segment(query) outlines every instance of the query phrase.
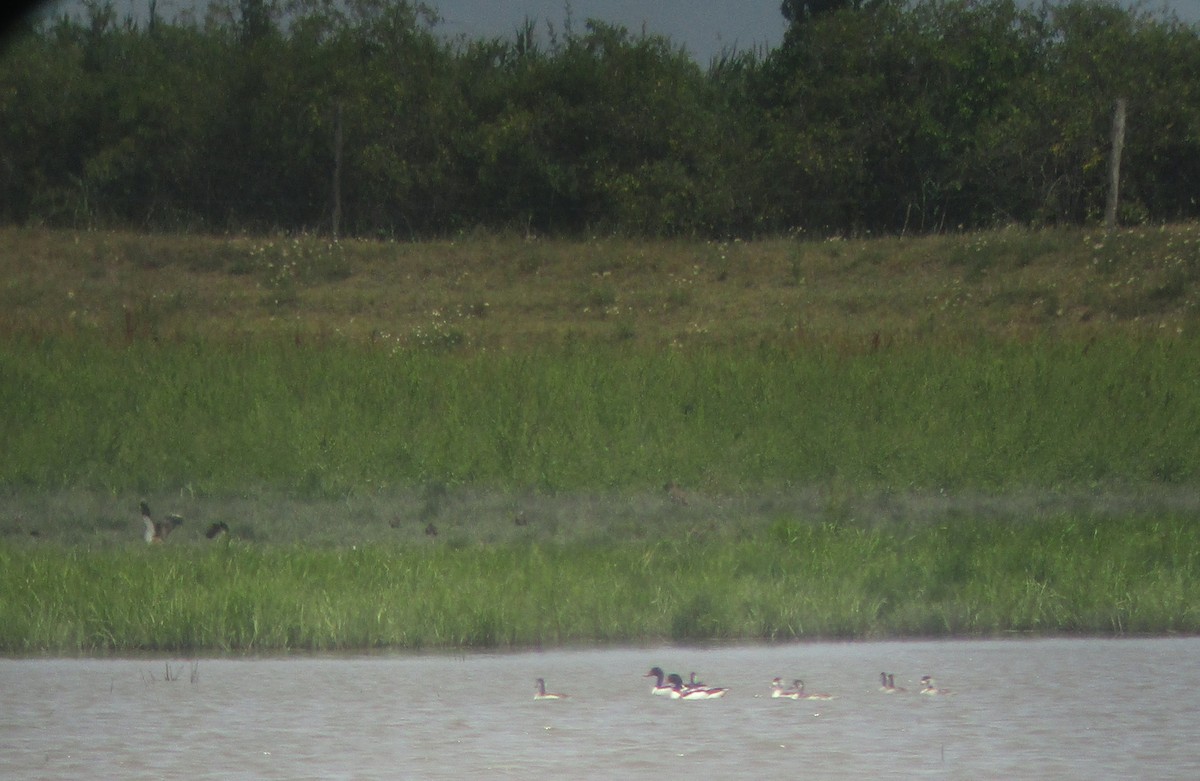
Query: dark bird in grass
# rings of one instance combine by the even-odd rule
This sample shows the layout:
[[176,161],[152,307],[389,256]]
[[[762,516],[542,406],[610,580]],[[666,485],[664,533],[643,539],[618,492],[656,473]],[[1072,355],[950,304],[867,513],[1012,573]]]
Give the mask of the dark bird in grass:
[[425,529],[425,534],[428,536],[435,537],[438,535],[438,531],[435,525],[431,521]]
[[514,524],[517,526],[523,526],[527,525],[528,521],[525,513],[522,511],[516,514],[514,518]]
[[142,500],[140,507],[145,528],[144,537],[147,543],[162,543],[173,530],[183,523],[184,519],[178,515],[168,515],[165,520],[157,521],[153,519],[147,503]]
[[664,488],[673,502],[684,506],[688,505],[688,500],[686,495],[680,486],[676,483],[672,481],[667,483]]
[[205,535],[209,539],[214,539],[222,535],[228,534],[229,529],[226,523],[222,521],[211,524]]

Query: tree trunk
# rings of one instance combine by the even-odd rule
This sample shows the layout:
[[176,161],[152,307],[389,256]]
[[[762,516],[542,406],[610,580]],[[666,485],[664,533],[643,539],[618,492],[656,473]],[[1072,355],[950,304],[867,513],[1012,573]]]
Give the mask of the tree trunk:
[[1109,164],[1109,184],[1105,216],[1105,224],[1107,231],[1116,228],[1119,202],[1120,168],[1125,136],[1127,102],[1125,98],[1118,98],[1115,104],[1112,127],[1111,146]]
[[332,214],[332,236],[334,241],[338,241],[342,208],[341,197],[342,154],[343,142],[342,117],[342,105],[340,101],[336,104],[335,111],[334,138],[334,164],[332,188],[333,207]]

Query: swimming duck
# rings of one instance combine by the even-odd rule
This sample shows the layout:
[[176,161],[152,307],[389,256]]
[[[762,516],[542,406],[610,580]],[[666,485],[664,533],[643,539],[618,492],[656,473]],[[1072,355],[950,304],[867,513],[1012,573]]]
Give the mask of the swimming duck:
[[656,666],[651,669],[644,677],[652,677],[656,678],[656,682],[651,691],[652,694],[666,696],[671,696],[674,689],[671,685],[664,683],[665,673],[661,668]]
[[547,692],[545,688],[545,683],[543,678],[537,678],[536,683],[537,690],[534,695],[534,700],[559,700],[568,698],[569,695],[561,693]]
[[707,694],[707,698],[717,698],[723,696],[728,689],[727,687],[708,687],[705,683],[696,680],[696,675],[693,671],[690,675],[690,683],[686,685],[686,688],[693,689],[703,689]]
[[142,517],[145,527],[144,538],[147,543],[162,543],[175,528],[182,524],[184,519],[180,516],[172,514],[162,521],[154,521],[147,503],[143,500],[140,504]]
[[824,693],[806,692],[804,680],[796,679],[793,685],[793,690],[797,696],[793,699],[806,700],[830,700],[834,698],[831,694]]
[[799,699],[799,692],[794,689],[790,689],[784,688],[781,677],[775,677],[771,683],[771,698]]
[[729,689],[722,687],[710,687],[702,686],[693,688],[685,686],[679,674],[672,673],[667,678],[671,690],[668,695],[673,699],[689,699],[693,700],[712,699],[723,697]]
[[931,676],[926,675],[921,678],[922,687],[921,694],[932,695],[947,695],[952,693],[950,690],[942,688],[936,687]]
[[896,687],[894,681],[894,674],[888,674],[887,679],[889,693],[907,693],[907,689],[903,687]]

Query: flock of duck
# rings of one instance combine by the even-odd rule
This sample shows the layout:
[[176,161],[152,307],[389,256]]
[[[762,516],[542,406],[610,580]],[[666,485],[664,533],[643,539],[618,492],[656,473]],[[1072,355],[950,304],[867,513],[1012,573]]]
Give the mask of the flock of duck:
[[[666,674],[662,668],[656,666],[643,676],[656,679],[650,690],[652,694],[682,700],[704,700],[721,698],[729,691],[728,687],[710,686],[696,679],[696,675],[693,671],[687,684],[678,673]],[[786,686],[781,677],[775,677],[770,683],[770,697],[778,699],[807,700],[833,700],[835,695],[808,691],[802,679],[794,679],[792,686]],[[907,688],[895,686],[894,674],[880,672],[880,691],[889,694],[903,694],[908,692]],[[570,698],[567,694],[546,691],[544,678],[537,678],[534,700],[558,700]],[[950,690],[936,686],[931,676],[926,675],[921,678],[921,688],[916,691],[923,695],[950,695]]]
[[[693,671],[687,684],[678,673],[665,674],[662,668],[656,666],[643,676],[655,678],[655,682],[651,689],[652,694],[683,700],[705,700],[722,698],[729,691],[728,687],[710,686],[696,680],[696,675]],[[142,500],[140,508],[145,528],[144,537],[147,543],[162,543],[173,529],[181,525],[185,519],[177,515],[170,515],[164,520],[154,519],[146,502]],[[807,691],[803,679],[794,679],[791,686],[785,686],[781,677],[775,677],[770,683],[770,697],[778,699],[807,700],[830,700],[834,698],[832,694]],[[568,694],[546,691],[544,678],[537,678],[534,700],[560,700],[569,698]],[[894,674],[880,672],[880,690],[888,694],[907,693],[907,688],[895,686]],[[951,694],[949,690],[935,686],[931,676],[926,675],[921,678],[921,687],[918,692],[925,695],[942,695]],[[210,539],[228,533],[228,526],[222,522],[213,524],[205,535]],[[674,484],[668,484],[669,490]]]

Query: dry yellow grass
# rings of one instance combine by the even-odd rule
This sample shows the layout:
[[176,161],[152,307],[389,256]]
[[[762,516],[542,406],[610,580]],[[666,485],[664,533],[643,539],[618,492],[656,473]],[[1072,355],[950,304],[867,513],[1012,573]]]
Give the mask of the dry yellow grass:
[[201,338],[233,341],[269,336],[313,340],[374,342],[384,346],[504,348],[594,340],[661,346],[684,344],[746,345],[835,344],[844,349],[871,349],[906,340],[971,341],[981,336],[1020,338],[1049,331],[1073,339],[1116,328],[1136,332],[1190,332],[1200,323],[1195,286],[1200,276],[1200,224],[1134,229],[1107,236],[1075,228],[1038,232],[1013,229],[964,235],[829,241],[778,239],[728,243],[607,239],[576,241],[488,236],[420,243],[349,240],[333,245],[323,238],[174,236],[6,228],[0,231],[0,335],[95,336],[105,340]]

